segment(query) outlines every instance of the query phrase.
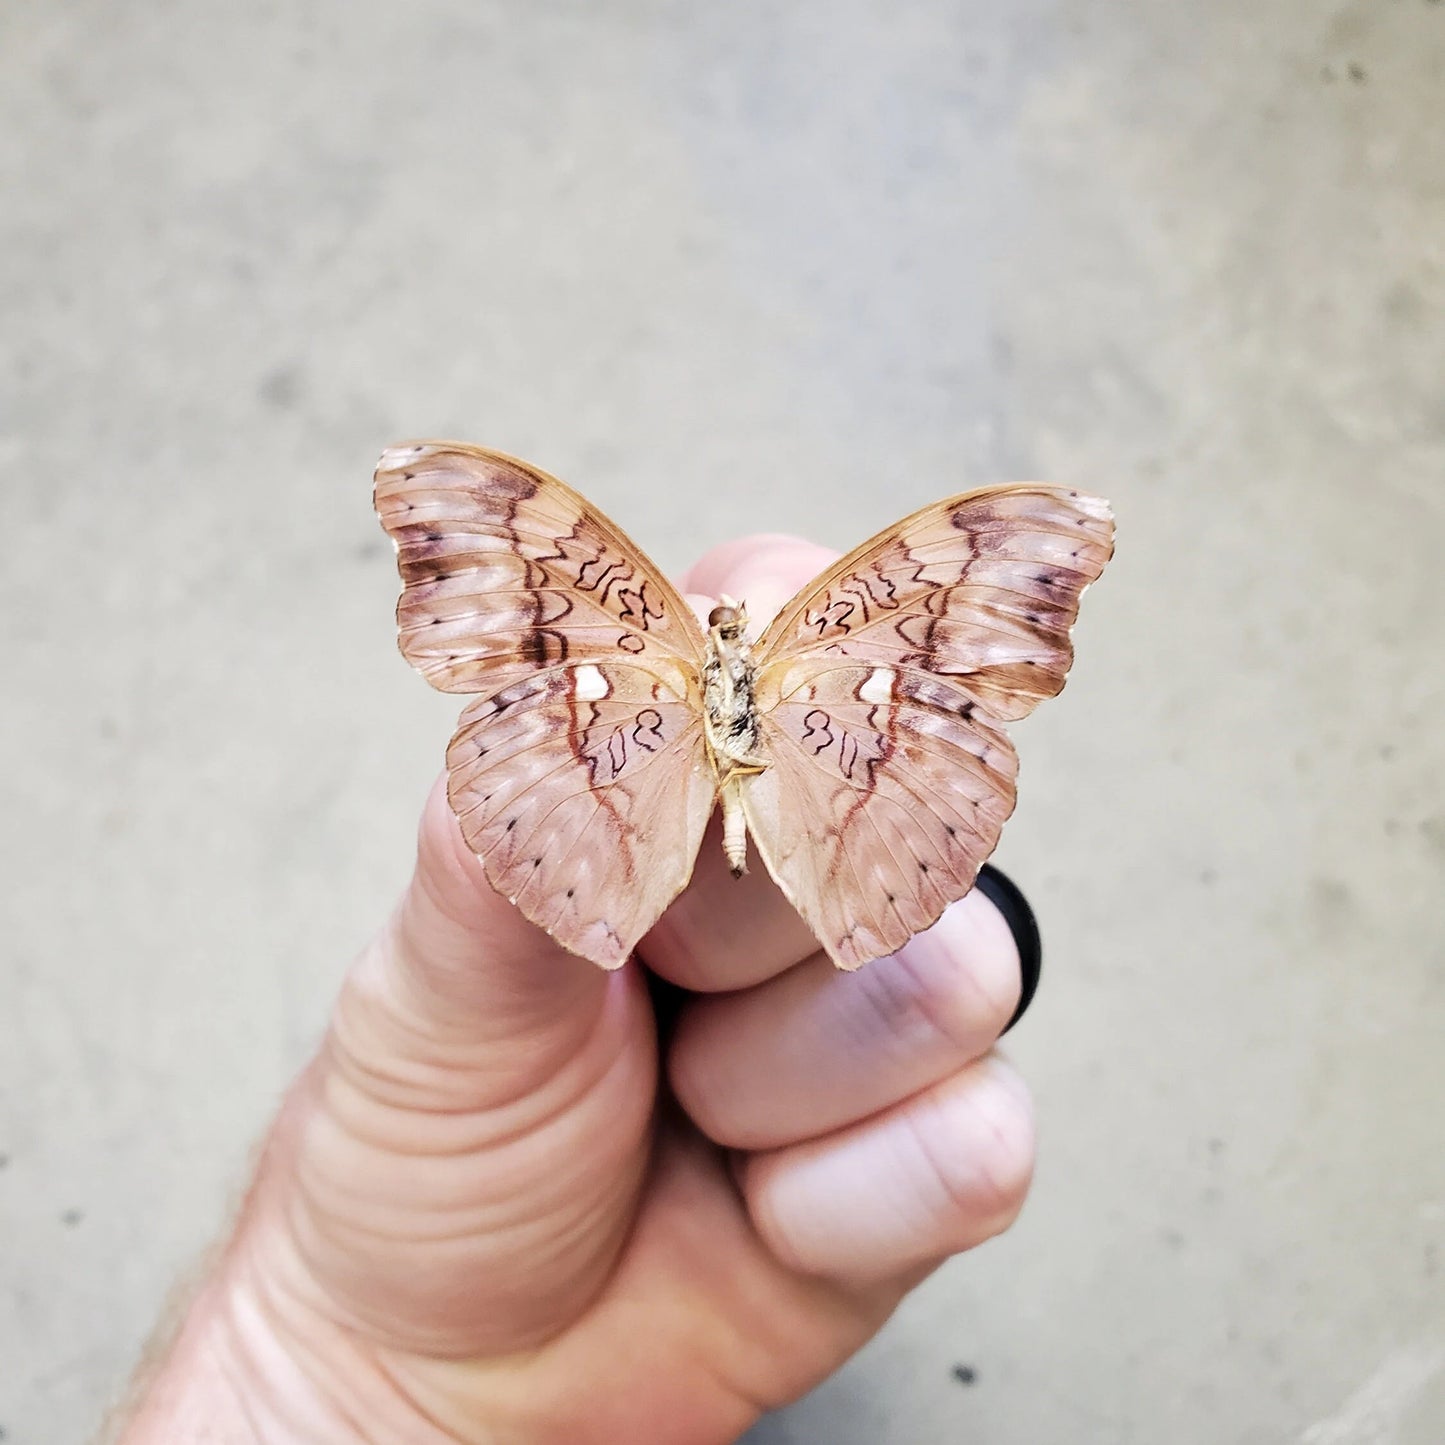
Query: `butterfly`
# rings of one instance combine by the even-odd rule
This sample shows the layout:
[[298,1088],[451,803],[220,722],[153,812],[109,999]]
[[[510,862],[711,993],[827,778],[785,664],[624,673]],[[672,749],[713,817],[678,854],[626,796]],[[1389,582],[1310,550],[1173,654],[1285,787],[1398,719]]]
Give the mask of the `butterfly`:
[[709,817],[721,806],[725,851],[735,873],[744,868],[748,834],[772,877],[838,966],[848,970],[893,952],[970,890],[1015,803],[1016,754],[1002,727],[1061,690],[1073,656],[1070,635],[1081,595],[1111,557],[1114,526],[1107,502],[1063,487],[1033,483],[990,487],[935,502],[879,533],[809,582],[752,641],[744,603],[721,598],[704,627],[675,587],[626,535],[568,485],[513,457],[455,442],[426,442],[387,449],[375,474],[375,509],[395,544],[403,589],[397,609],[401,653],[439,691],[472,694],[447,751],[449,802],[492,887],[564,947],[609,969],[619,966],[689,880]]

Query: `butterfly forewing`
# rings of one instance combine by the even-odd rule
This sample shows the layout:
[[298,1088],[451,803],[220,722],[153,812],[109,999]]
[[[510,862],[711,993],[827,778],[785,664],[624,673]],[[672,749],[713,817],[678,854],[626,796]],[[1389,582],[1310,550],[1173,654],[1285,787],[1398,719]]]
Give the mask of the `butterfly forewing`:
[[376,509],[396,544],[404,589],[398,608],[401,651],[438,689],[475,693],[448,750],[449,797],[469,846],[480,856],[493,887],[566,947],[608,967],[617,967],[689,878],[716,789],[704,748],[700,680],[702,633],[685,602],[625,535],[563,483],[508,457],[459,444],[430,443],[385,452],[376,477]]
[[749,827],[769,870],[837,963],[850,968],[894,950],[970,889],[1013,807],[1016,758],[999,723],[1026,715],[1039,700],[1060,691],[1073,655],[1069,635],[1083,589],[1099,575],[1112,550],[1112,518],[1101,500],[1061,488],[1025,485],[987,489],[930,506],[864,544],[799,593],[770,625],[758,647],[757,706],[769,769],[743,783]]
[[663,650],[700,664],[703,638],[689,607],[625,534],[560,480],[513,458],[460,444],[426,443],[385,451],[375,476],[375,503],[381,522],[396,543],[404,590],[397,610],[401,649],[409,661],[439,690],[472,693],[505,686],[540,667],[563,662],[601,662]]
[[956,676],[995,717],[1006,720],[1021,718],[1041,699],[1059,692],[1073,657],[1069,634],[1083,589],[1099,575],[1112,553],[1113,522],[1106,502],[1086,494],[1042,484],[1019,484],[984,489],[931,505],[866,542],[798,594],[768,628],[758,647],[760,667],[775,659],[822,651],[887,664],[903,655],[929,670]]

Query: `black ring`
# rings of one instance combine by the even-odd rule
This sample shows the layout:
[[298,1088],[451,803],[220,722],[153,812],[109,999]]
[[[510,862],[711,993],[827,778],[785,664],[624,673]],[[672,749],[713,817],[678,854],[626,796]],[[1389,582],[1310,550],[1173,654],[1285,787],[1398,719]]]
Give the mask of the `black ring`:
[[1019,954],[1022,978],[1019,1001],[1011,1018],[1000,1036],[1009,1032],[1024,1014],[1036,994],[1041,972],[1042,950],[1041,936],[1034,913],[1023,893],[1009,877],[992,864],[985,864],[978,874],[976,886],[1001,912],[1013,936]]

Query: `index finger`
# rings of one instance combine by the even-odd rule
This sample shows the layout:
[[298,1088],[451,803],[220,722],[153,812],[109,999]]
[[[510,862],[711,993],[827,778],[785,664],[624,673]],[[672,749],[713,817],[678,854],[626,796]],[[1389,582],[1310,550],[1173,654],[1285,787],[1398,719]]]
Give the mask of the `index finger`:
[[[691,882],[638,947],[640,955],[653,971],[687,989],[703,992],[739,989],[772,977],[818,951],[817,941],[770,877],[751,845],[748,871],[742,878],[733,878],[723,855],[720,820],[715,815],[704,837]],[[703,617],[712,601],[724,594],[746,603],[755,637],[775,612],[836,557],[835,552],[798,538],[770,534],[725,544],[704,556],[683,581]]]

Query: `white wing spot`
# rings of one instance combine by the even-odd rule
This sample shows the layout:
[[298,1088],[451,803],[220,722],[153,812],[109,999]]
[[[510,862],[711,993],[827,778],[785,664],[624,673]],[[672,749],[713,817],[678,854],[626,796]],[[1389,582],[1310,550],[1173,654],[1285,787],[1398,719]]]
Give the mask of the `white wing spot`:
[[892,700],[895,675],[894,669],[884,667],[875,667],[859,689],[858,696],[861,701],[876,704],[886,704]]
[[581,701],[595,701],[608,697],[610,690],[610,686],[599,668],[591,664],[586,664],[577,668],[575,673],[574,690],[575,697]]

